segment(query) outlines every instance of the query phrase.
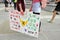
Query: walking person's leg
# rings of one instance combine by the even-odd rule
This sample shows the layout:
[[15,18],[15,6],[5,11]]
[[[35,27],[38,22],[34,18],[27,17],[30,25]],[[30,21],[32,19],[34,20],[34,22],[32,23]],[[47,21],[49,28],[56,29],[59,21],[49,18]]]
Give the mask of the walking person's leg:
[[5,3],[5,11],[8,11],[8,3]]
[[41,22],[39,24],[39,31],[40,33]]
[[16,3],[14,3],[14,10],[16,10]]
[[12,0],[10,0],[9,5],[10,3],[10,7],[12,7]]
[[10,7],[12,7],[12,2],[10,2]]
[[50,21],[48,22],[52,22],[53,21],[55,17],[57,12],[60,11],[60,3],[59,1],[56,7],[53,12],[53,15]]
[[54,19],[56,15],[57,11],[55,9],[53,12],[53,15],[50,21],[48,22],[52,22]]

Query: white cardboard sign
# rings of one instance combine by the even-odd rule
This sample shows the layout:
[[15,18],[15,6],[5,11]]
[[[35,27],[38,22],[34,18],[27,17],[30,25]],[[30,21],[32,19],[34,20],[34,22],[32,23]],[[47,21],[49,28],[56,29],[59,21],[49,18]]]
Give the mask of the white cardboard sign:
[[21,13],[15,10],[13,11],[11,11],[9,15],[10,22],[10,26],[11,30],[12,30],[26,34],[34,37],[38,37],[38,33],[40,20],[40,15],[38,15],[28,12],[27,14],[23,14],[25,15],[23,16],[19,14]]

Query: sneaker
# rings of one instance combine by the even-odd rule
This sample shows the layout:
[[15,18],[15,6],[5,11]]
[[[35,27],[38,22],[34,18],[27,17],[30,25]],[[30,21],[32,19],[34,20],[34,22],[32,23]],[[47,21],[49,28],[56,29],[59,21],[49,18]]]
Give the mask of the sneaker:
[[52,21],[48,21],[48,23],[54,23]]
[[8,10],[5,10],[5,12],[8,12]]

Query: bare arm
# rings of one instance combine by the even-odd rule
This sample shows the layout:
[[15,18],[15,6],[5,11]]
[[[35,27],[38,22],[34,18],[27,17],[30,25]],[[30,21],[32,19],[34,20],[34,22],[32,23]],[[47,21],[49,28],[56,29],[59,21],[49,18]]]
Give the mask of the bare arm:
[[22,12],[23,10],[20,2],[19,7]]
[[24,14],[21,3],[20,2],[19,6],[21,14],[21,15],[25,15]]
[[32,8],[33,4],[32,6],[33,2],[32,2],[31,6],[29,10],[30,11],[32,11]]

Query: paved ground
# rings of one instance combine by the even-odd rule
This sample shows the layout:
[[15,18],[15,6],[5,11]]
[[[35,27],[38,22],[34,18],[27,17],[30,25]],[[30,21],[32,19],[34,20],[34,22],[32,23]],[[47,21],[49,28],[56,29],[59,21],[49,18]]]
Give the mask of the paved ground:
[[[33,37],[31,37],[27,35],[23,34],[10,30],[9,25],[9,16],[8,18],[9,12],[5,12],[4,9],[4,4],[0,4],[0,40],[60,40],[60,21],[59,23],[60,19],[60,15],[57,15],[53,23],[48,23],[47,21],[51,18],[52,12],[50,12],[42,10],[41,15],[42,26],[41,27],[41,31],[39,35],[39,38],[37,39]],[[13,7],[11,7],[10,9],[11,11]]]

